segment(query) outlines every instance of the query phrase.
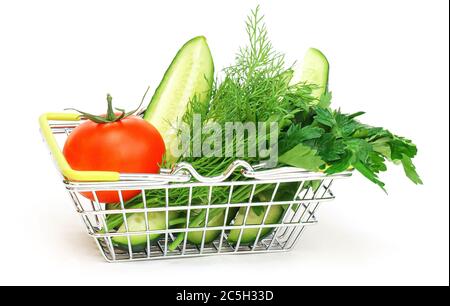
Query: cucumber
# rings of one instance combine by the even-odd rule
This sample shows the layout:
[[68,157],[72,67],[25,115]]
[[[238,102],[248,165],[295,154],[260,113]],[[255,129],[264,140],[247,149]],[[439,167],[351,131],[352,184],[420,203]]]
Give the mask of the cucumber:
[[327,59],[323,53],[319,50],[314,48],[310,48],[306,53],[303,62],[303,66],[300,78],[298,81],[298,76],[294,75],[291,84],[300,83],[313,84],[318,86],[312,92],[312,96],[317,99],[319,99],[328,91],[329,69],[329,63]]
[[[224,220],[226,212],[224,210],[209,220],[208,221],[208,226],[213,227],[218,227],[224,225]],[[187,238],[189,242],[198,245],[202,244],[203,235],[203,231],[195,231],[188,234]],[[205,244],[210,243],[216,239],[220,235],[222,231],[220,230],[209,230],[205,232]],[[233,220],[239,208],[235,207],[229,209],[228,216],[226,225],[228,224]]]
[[[279,186],[277,193],[273,199],[274,202],[292,201],[294,198],[301,183],[294,182],[292,183],[285,183]],[[285,210],[290,205],[276,204],[278,205],[273,205],[267,215],[265,222],[265,224],[278,224],[280,223]],[[249,225],[261,225],[268,207],[266,206],[261,209],[260,215],[256,213],[254,208],[250,209],[246,224]],[[259,231],[258,227],[254,229],[247,229],[242,232],[241,245],[252,244],[256,239]],[[271,201],[275,186],[256,195],[259,201],[263,203],[267,203]],[[240,236],[241,229],[232,229],[228,237],[229,244],[236,244]],[[242,225],[246,212],[246,207],[241,207],[235,219],[234,225]],[[262,228],[259,239],[261,239],[269,235],[275,228]],[[296,206],[291,207],[296,210]]]
[[[228,236],[228,242],[231,244],[236,244],[239,238],[241,230],[243,231],[240,244],[243,245],[251,244],[256,240],[259,230],[258,228],[252,228],[243,230],[239,229],[235,229],[231,230]],[[282,205],[275,205],[270,208],[265,221],[265,224],[277,224],[279,223],[284,211]],[[260,215],[255,213],[254,209],[250,209],[247,219],[246,225],[261,225],[268,207],[264,207]],[[234,225],[238,226],[243,225],[243,223],[247,209],[246,207],[241,207],[235,219]],[[262,229],[259,239],[263,238],[270,234],[275,228],[271,228],[267,227]]]
[[[128,228],[129,232],[139,232],[147,230],[145,221],[145,217],[144,213],[136,213],[127,217]],[[150,230],[166,230],[166,212],[152,212],[147,214],[148,217],[149,227]],[[147,246],[147,235],[131,235],[130,237],[132,249],[135,252],[137,252],[145,250]],[[128,240],[127,236],[118,236],[112,238],[113,244],[122,249],[128,250]],[[149,234],[149,240],[151,241],[155,240],[160,237],[160,234]],[[122,224],[117,232],[120,233],[125,233],[126,229],[125,224]],[[169,219],[177,217],[172,214],[169,214]]]
[[170,164],[177,160],[177,156],[173,156],[174,148],[178,147],[177,127],[188,109],[189,103],[195,96],[197,103],[208,103],[210,97],[214,75],[214,66],[212,56],[205,37],[201,36],[192,39],[185,44],[178,52],[166,72],[160,84],[157,88],[145,113],[144,118],[146,120],[156,127],[161,134],[166,144],[166,161]]

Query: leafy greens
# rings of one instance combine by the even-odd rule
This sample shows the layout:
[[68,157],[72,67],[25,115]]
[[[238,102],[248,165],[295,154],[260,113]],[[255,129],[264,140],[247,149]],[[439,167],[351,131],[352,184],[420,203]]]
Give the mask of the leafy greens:
[[[183,119],[185,123],[193,128],[195,115],[200,115],[203,125],[214,122],[223,126],[228,122],[256,123],[260,122],[277,123],[279,128],[278,149],[278,166],[292,166],[333,175],[353,168],[385,191],[385,185],[378,176],[387,169],[387,162],[403,165],[406,176],[415,184],[423,184],[412,161],[417,153],[417,148],[410,140],[396,135],[383,128],[366,125],[357,119],[365,113],[359,112],[348,114],[332,108],[332,94],[328,90],[319,98],[313,97],[313,92],[318,88],[316,84],[296,83],[292,84],[293,71],[291,67],[286,67],[284,55],[275,51],[268,37],[269,36],[258,7],[247,19],[246,26],[249,44],[238,51],[235,60],[235,64],[223,69],[223,80],[214,82],[209,104],[197,103],[197,98],[193,98]],[[166,196],[171,206],[184,205],[192,198],[192,205],[208,203],[224,203],[229,200],[233,203],[248,202],[252,193],[251,186],[240,186],[235,188],[231,200],[228,191],[216,187],[213,194],[206,188],[196,188],[190,196],[186,188],[176,188],[166,195],[164,190],[146,190],[146,197],[150,207],[166,206]],[[221,174],[236,159],[221,153],[222,157],[194,156],[181,156],[177,162],[189,162],[201,175],[214,176]],[[191,219],[180,217],[182,223],[189,222],[190,227],[204,226],[207,214],[205,209],[191,210]],[[274,191],[261,183],[254,191],[254,197],[267,198]],[[123,214],[112,214],[107,217],[108,228],[115,228],[123,222]],[[141,194],[125,204],[127,208],[144,208]],[[284,200],[292,197],[298,185],[292,183],[283,187]],[[209,220],[223,212],[224,208],[211,208],[209,212]],[[170,250],[176,248],[186,236],[182,232],[170,246]],[[251,164],[260,164],[260,157],[243,156],[245,160]],[[317,181],[310,181],[302,187],[316,189]],[[264,211],[263,207],[253,206],[252,210],[259,216]],[[191,135],[191,149],[197,137],[205,138],[209,135]],[[232,180],[244,179],[240,173],[236,173]],[[120,202],[109,207],[120,209]],[[245,146],[250,140],[244,138]],[[237,139],[233,139],[233,143],[237,143]],[[225,151],[225,143],[221,147]]]
[[[192,125],[193,113],[201,113],[204,124],[212,121],[222,124],[229,122],[276,122],[280,128],[278,141],[279,149],[279,165],[287,165],[332,174],[355,169],[384,190],[386,185],[379,179],[379,174],[387,170],[386,161],[403,165],[407,177],[417,184],[423,184],[412,161],[417,153],[417,148],[410,140],[396,135],[385,129],[369,126],[356,120],[365,113],[361,112],[349,114],[331,108],[332,94],[327,90],[318,100],[311,95],[317,85],[301,83],[291,84],[293,72],[291,67],[285,67],[285,58],[283,54],[275,51],[268,37],[268,32],[258,8],[247,18],[246,26],[249,42],[248,46],[241,48],[236,56],[235,64],[224,69],[224,80],[215,82],[211,100],[208,106],[198,110],[193,102],[190,110],[184,119],[187,124]],[[190,162],[206,175],[216,175],[222,172],[233,159],[227,158],[190,157],[181,160]],[[248,157],[246,161],[257,163],[258,159]]]

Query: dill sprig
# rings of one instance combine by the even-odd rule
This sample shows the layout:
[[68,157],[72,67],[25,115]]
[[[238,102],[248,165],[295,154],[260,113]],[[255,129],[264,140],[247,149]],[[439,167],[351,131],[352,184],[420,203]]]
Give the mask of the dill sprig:
[[232,122],[247,122],[266,121],[275,113],[280,111],[280,98],[288,89],[288,84],[283,76],[286,71],[284,55],[275,51],[268,36],[268,32],[258,6],[248,17],[246,24],[246,29],[248,37],[248,45],[239,49],[236,55],[234,64],[223,70],[225,76],[222,82],[214,88],[207,120],[211,120],[219,123]]

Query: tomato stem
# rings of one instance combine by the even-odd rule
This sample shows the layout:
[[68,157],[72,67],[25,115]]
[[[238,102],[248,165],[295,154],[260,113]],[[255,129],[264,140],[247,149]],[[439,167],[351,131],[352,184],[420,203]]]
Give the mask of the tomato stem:
[[116,120],[116,116],[113,109],[112,102],[112,97],[108,92],[107,96],[107,100],[108,106],[106,118],[111,122],[114,122]]
[[[149,87],[148,87],[138,107],[134,111],[127,112],[123,109],[119,108],[114,108],[112,102],[112,97],[108,92],[107,97],[107,112],[105,116],[101,116],[95,115],[85,112],[73,108],[69,108],[65,110],[72,110],[77,112],[87,119],[99,124],[101,124],[117,122],[136,113],[140,109],[149,90]],[[116,110],[120,112],[119,116],[113,111]]]

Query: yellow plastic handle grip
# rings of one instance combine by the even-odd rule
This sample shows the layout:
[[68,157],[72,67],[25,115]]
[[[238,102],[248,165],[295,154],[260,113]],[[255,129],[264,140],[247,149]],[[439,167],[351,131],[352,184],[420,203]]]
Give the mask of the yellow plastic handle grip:
[[103,181],[112,182],[120,180],[120,175],[118,172],[106,171],[79,171],[72,169],[61,151],[49,125],[49,121],[80,121],[80,115],[68,113],[47,113],[40,116],[39,121],[41,132],[62,174],[69,180],[73,181],[86,182]]

